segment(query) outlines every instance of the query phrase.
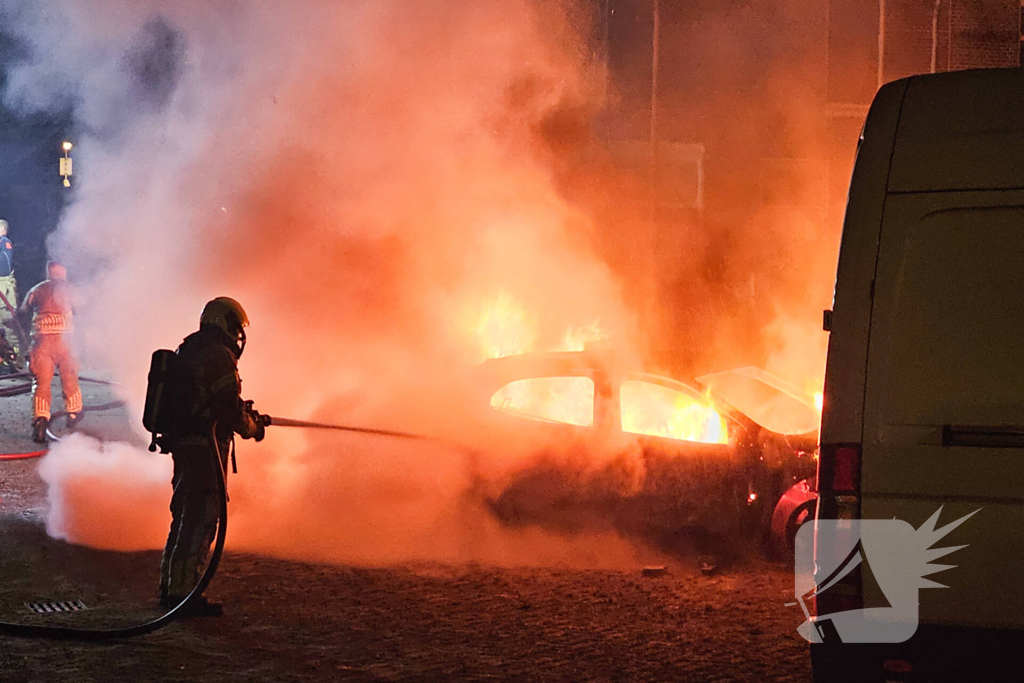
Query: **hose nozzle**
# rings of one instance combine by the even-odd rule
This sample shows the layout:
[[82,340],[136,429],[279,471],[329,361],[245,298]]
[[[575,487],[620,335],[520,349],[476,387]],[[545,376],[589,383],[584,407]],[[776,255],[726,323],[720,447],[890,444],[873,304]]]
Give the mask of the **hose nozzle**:
[[342,425],[305,421],[287,418],[273,417],[269,415],[261,414],[261,420],[265,426],[275,426],[333,430],[399,438],[435,441],[439,439],[425,435],[406,432]]

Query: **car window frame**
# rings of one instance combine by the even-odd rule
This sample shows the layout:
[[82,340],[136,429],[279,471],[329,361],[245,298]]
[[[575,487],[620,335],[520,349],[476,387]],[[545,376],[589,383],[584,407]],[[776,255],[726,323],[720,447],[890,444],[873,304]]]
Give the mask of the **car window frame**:
[[[561,371],[557,368],[552,368],[547,371],[543,371],[539,373],[529,373],[521,377],[508,378],[488,395],[488,408],[498,414],[520,420],[526,420],[547,425],[568,428],[593,430],[598,428],[600,411],[597,404],[604,398],[601,390],[602,384],[593,372],[572,371],[568,372]],[[591,379],[593,390],[591,406],[591,422],[588,426],[554,420],[540,416],[521,413],[494,406],[490,402],[497,393],[512,383],[526,380],[560,378],[581,378]]]
[[[707,445],[712,446],[725,444],[707,444],[703,442],[627,432],[622,429],[621,416],[621,387],[625,382],[633,380],[646,381],[669,389],[676,390],[704,403],[709,403],[704,392],[679,380],[661,375],[642,372],[633,372],[625,374],[614,383],[614,393],[611,399],[614,409],[614,423],[618,431],[624,435],[636,437],[661,439],[678,443],[687,443]],[[730,444],[747,433],[748,427],[732,413],[732,408],[722,401],[710,401],[715,411],[726,421]]]

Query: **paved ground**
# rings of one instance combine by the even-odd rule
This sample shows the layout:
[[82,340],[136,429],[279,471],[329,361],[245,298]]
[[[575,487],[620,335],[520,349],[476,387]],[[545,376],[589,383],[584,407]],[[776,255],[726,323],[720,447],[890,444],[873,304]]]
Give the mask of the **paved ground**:
[[[567,681],[807,681],[810,676],[807,646],[794,632],[801,619],[798,609],[782,605],[792,595],[792,579],[784,568],[756,561],[708,578],[688,570],[685,561],[665,576],[647,577],[636,571],[587,571],[537,568],[524,570],[477,566],[407,565],[384,568],[314,565],[227,553],[212,593],[228,607],[225,618],[178,622],[164,631],[136,640],[99,644],[53,643],[0,637],[0,681],[429,681],[460,680]],[[115,627],[158,616],[153,596],[159,558],[156,552],[124,553],[98,551],[48,539],[41,524],[46,497],[33,460],[0,462],[0,621]],[[4,452],[28,452],[28,397],[0,398],[0,446]],[[126,414],[117,410],[89,415],[82,429],[109,438],[128,435]],[[91,609],[68,615],[32,615],[24,602],[81,599]],[[85,385],[87,406],[110,401],[110,391],[101,385]]]

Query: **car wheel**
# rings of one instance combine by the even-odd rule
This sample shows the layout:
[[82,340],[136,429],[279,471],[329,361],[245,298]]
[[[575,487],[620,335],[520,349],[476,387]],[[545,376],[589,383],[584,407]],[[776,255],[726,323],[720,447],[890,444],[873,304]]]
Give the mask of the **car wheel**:
[[794,550],[796,534],[801,526],[806,523],[814,520],[816,512],[816,500],[812,500],[804,503],[795,509],[788,520],[786,530],[786,546],[787,550],[791,555]]

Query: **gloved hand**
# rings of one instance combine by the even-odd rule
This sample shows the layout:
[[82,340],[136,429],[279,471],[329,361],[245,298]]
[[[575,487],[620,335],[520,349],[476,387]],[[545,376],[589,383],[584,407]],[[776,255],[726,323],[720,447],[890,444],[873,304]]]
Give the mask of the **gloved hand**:
[[245,408],[249,415],[256,425],[256,431],[252,438],[257,442],[262,441],[265,436],[265,428],[268,421],[257,411],[253,408],[254,402],[250,400],[245,402]]
[[264,439],[266,431],[266,424],[262,416],[256,410],[252,411],[252,415],[256,423],[256,431],[253,437],[256,442],[260,442]]

